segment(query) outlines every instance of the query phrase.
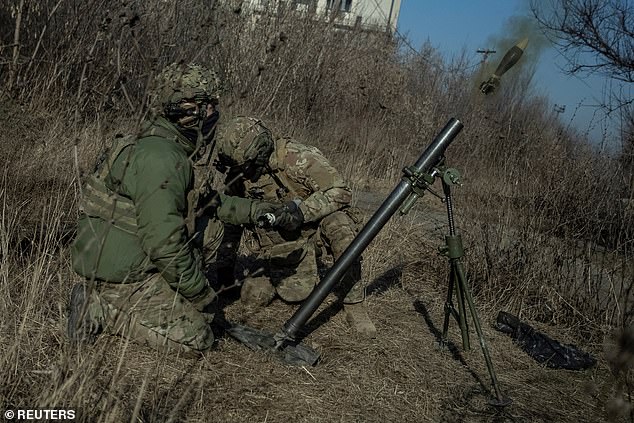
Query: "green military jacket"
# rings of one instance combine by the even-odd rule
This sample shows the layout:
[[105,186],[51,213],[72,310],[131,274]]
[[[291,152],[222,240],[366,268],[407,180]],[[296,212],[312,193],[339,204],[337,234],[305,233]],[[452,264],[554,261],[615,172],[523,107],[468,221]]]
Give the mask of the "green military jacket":
[[[82,211],[78,224],[78,232],[72,246],[72,263],[75,271],[86,278],[118,283],[140,281],[150,273],[160,272],[171,287],[187,297],[197,295],[207,283],[200,260],[191,244],[192,233],[187,229],[187,217],[193,215],[195,202],[189,201],[195,184],[192,159],[195,146],[168,121],[160,117],[152,121],[137,138],[122,138],[115,143],[108,156],[95,173],[89,177],[83,189]],[[237,224],[250,223],[250,200],[216,194],[213,207],[205,211],[228,223]]]

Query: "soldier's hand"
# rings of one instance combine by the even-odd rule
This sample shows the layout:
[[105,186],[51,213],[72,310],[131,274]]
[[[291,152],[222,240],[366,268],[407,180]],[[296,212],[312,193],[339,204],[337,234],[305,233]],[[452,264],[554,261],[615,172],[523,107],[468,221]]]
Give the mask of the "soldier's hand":
[[253,201],[251,208],[251,217],[250,215],[251,222],[255,224],[260,227],[270,227],[274,222],[274,215],[275,211],[279,209],[282,205],[278,203],[271,203],[264,201]]
[[299,206],[299,201],[295,200],[286,202],[282,207],[277,209],[274,213],[275,220],[273,225],[276,227],[286,231],[294,231],[300,228],[304,222],[304,216]]

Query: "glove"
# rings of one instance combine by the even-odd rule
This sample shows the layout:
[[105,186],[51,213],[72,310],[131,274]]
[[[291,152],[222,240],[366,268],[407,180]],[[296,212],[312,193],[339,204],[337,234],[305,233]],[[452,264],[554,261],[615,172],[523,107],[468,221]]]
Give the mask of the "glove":
[[208,285],[206,285],[201,292],[188,299],[198,312],[205,313],[207,308],[215,302],[217,298],[216,292]]
[[304,216],[299,206],[299,200],[287,201],[281,208],[279,208],[273,213],[275,218],[274,222],[274,226],[286,231],[294,231],[300,228],[304,222]]
[[269,227],[273,224],[274,220],[274,212],[283,206],[281,204],[271,203],[264,201],[256,200],[252,201],[250,213],[250,217],[251,223],[255,224],[260,227]]

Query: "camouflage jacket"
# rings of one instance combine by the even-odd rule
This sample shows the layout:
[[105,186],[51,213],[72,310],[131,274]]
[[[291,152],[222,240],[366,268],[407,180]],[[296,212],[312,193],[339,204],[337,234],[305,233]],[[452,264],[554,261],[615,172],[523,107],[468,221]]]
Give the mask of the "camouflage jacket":
[[[96,172],[88,178],[84,187],[78,231],[71,250],[74,271],[85,277],[110,282],[128,282],[142,280],[148,273],[159,272],[171,287],[187,297],[197,295],[207,283],[200,261],[191,245],[191,234],[187,229],[187,215],[191,216],[199,200],[191,195],[195,185],[193,167],[190,156],[194,153],[194,147],[173,125],[163,118],[156,118],[137,138],[125,137],[117,140]],[[251,201],[216,193],[215,215],[228,223],[240,224],[249,222]]]
[[235,183],[226,192],[254,199],[260,199],[273,202],[300,199],[305,222],[317,222],[324,217],[336,211],[349,206],[351,201],[351,191],[339,173],[328,161],[317,148],[305,145],[289,138],[278,138],[275,142],[275,149],[269,161],[270,173],[265,173],[255,182],[245,181],[241,183]]

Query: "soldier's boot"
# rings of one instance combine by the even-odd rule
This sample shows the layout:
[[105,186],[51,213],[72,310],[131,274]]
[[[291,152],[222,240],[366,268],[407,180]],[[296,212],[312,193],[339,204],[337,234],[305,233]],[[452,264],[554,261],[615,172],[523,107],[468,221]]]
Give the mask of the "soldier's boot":
[[276,292],[268,277],[261,276],[259,277],[249,277],[244,280],[240,293],[241,302],[247,305],[257,307],[266,307],[273,299]]
[[370,338],[375,338],[377,331],[375,326],[368,314],[367,307],[365,303],[365,289],[361,281],[361,264],[359,260],[350,267],[346,274],[342,279],[342,287],[346,294],[343,301],[344,305],[345,318],[349,325],[358,332]]
[[375,338],[377,333],[376,327],[368,315],[367,308],[364,302],[359,303],[344,304],[344,308],[346,320],[351,327],[361,334],[370,338]]
[[103,315],[100,310],[101,306],[98,301],[93,298],[95,295],[89,283],[78,283],[73,286],[68,307],[68,311],[67,334],[72,343],[94,343],[98,334],[102,331],[104,322]]

